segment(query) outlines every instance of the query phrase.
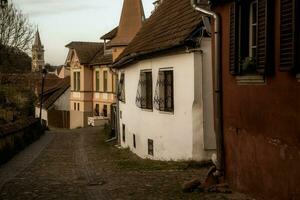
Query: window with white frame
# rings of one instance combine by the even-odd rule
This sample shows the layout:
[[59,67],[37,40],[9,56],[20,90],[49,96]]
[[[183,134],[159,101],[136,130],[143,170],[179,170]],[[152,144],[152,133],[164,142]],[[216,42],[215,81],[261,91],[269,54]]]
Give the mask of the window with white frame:
[[252,0],[254,1],[249,1],[240,5],[240,11],[239,9],[240,15],[241,24],[240,31],[240,59],[241,69],[242,73],[247,74],[257,73],[256,72],[257,50],[257,18],[258,20],[257,11],[257,0]]
[[252,1],[250,4],[250,8],[249,27],[249,57],[252,58],[256,58],[257,54],[257,17],[258,19],[257,12],[257,3],[256,1]]
[[140,78],[139,82],[138,87],[136,98],[136,104],[139,108],[146,109],[153,109],[153,99],[152,72],[148,70],[146,70],[140,72]]
[[171,69],[161,69],[159,72],[157,82],[155,93],[154,101],[154,105],[157,110],[167,112],[174,112],[174,83],[173,70]]

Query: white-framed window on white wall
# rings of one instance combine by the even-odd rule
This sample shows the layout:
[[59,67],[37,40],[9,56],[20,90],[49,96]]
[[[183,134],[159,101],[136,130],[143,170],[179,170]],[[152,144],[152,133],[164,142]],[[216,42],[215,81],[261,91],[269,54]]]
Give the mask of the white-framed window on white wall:
[[155,91],[154,102],[154,106],[157,110],[167,112],[174,112],[174,84],[173,69],[160,69],[159,72]]

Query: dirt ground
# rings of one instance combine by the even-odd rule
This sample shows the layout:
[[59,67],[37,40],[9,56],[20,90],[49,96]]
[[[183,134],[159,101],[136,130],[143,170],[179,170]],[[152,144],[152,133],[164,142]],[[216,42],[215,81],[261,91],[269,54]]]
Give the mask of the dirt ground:
[[[197,163],[187,162],[163,162],[140,159],[127,149],[120,149],[116,147],[114,143],[105,143],[106,136],[102,128],[85,128],[87,129],[67,130],[53,130],[47,133],[53,137],[33,162],[25,164],[23,162],[14,168],[23,167],[22,171],[4,182],[2,187],[0,186],[0,200],[48,200],[52,199],[71,200],[103,200],[159,200],[167,199],[174,200],[178,199],[217,200],[250,200],[250,198],[238,193],[228,194],[192,192],[194,193],[183,193],[180,186],[185,182],[195,178],[204,178],[208,168],[206,167],[200,167]],[[4,180],[1,174],[6,174],[5,170],[9,171],[11,168],[1,166],[0,182]],[[9,165],[18,165],[16,161]]]

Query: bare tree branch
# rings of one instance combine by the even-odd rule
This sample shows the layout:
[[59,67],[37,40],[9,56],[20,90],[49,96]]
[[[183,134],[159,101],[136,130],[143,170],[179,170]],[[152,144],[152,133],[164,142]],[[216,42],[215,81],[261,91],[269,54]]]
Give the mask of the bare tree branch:
[[0,10],[0,45],[11,47],[14,49],[17,49],[26,52],[30,49],[34,34],[34,30],[32,25],[29,22],[27,18],[21,11],[16,9],[13,4],[9,4],[7,8]]

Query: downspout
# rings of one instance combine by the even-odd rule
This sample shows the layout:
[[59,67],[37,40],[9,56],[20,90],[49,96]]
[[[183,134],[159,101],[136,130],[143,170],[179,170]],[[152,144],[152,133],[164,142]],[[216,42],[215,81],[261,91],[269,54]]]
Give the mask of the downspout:
[[222,120],[222,99],[221,76],[221,40],[220,25],[221,25],[220,21],[220,17],[217,13],[210,11],[207,10],[200,7],[196,4],[197,0],[191,0],[191,4],[193,8],[197,11],[214,18],[214,27],[215,41],[214,39],[215,44],[214,55],[215,55],[214,66],[215,70],[214,75],[214,87],[215,101],[214,105],[215,115],[215,129],[217,149],[217,162],[215,163],[217,171],[216,171],[215,175],[218,176],[222,176],[224,171],[224,164],[223,143]]

